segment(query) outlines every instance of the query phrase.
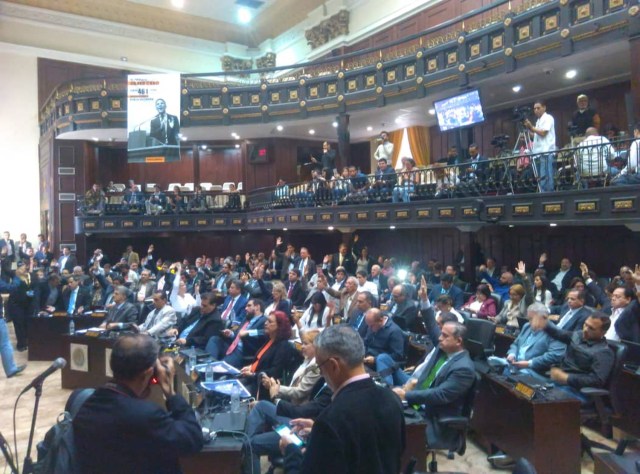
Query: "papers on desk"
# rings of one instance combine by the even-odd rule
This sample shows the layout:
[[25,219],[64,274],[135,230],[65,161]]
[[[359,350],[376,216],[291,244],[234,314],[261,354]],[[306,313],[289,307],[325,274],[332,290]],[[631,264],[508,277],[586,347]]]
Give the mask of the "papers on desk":
[[85,335],[91,337],[97,337],[104,333],[105,329],[98,327],[93,327],[86,329],[82,329],[75,331],[76,336],[77,335]]
[[216,362],[205,363],[196,365],[194,368],[196,371],[204,374],[208,365],[212,366],[214,374],[239,375],[240,371],[234,367],[227,363],[223,361],[214,361]]
[[212,382],[201,382],[201,386],[206,390],[215,392],[223,395],[230,396],[234,386],[237,386],[239,390],[239,394],[240,398],[250,398],[251,394],[242,383],[235,379],[230,380],[224,380]]
[[498,357],[494,356],[490,356],[489,358],[488,356],[487,362],[492,365],[500,366],[504,366],[509,365],[509,363],[506,358]]

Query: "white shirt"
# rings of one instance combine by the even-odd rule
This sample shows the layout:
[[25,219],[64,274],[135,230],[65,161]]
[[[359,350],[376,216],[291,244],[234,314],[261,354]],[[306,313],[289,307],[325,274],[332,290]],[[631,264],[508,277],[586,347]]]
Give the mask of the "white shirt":
[[547,131],[548,133],[543,137],[536,133],[534,134],[533,145],[533,153],[545,153],[553,151],[556,149],[555,125],[553,117],[545,112],[536,122],[535,129]]
[[629,151],[627,165],[621,170],[620,174],[624,175],[630,172],[638,172],[639,161],[640,151],[640,139],[636,139],[631,145]]
[[580,144],[579,156],[580,160],[579,166],[582,177],[596,176],[604,173],[607,168],[607,160],[615,155],[615,150],[607,138],[595,135],[591,135],[584,139]]
[[362,285],[358,285],[357,292],[369,291],[375,298],[378,298],[378,289],[377,285],[373,282],[369,281],[364,281],[366,282]]
[[391,160],[393,153],[394,148],[394,144],[388,141],[380,144],[377,148],[374,154],[375,159],[378,160],[382,159],[386,159],[389,164],[391,164]]
[[564,271],[560,270],[556,276],[552,281],[555,285],[559,291],[562,287],[562,281],[569,270]]
[[620,315],[625,308],[618,308],[613,310],[610,319],[611,323],[610,327],[606,333],[604,337],[608,340],[617,341],[619,342],[621,340],[615,329],[615,324]]

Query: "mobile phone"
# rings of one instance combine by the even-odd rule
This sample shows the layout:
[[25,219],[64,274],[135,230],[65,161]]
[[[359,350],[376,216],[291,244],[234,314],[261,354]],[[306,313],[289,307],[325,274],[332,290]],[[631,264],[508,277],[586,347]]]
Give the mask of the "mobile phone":
[[305,444],[303,440],[291,431],[290,427],[284,424],[278,426],[274,426],[274,430],[282,437],[287,436],[291,439],[296,446],[301,447]]

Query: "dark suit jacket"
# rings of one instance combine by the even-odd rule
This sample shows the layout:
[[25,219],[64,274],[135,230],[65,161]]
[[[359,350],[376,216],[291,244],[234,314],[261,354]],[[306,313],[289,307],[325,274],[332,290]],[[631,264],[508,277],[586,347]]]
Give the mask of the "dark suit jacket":
[[[306,293],[303,287],[302,282],[296,280],[293,290],[292,290],[290,299],[291,303],[294,307],[302,307],[306,298]],[[288,281],[285,283],[286,295],[289,295],[289,290],[292,283]]]
[[[585,321],[592,312],[592,309],[586,306],[583,306],[572,316],[568,323],[561,328],[566,331],[571,331],[581,330]],[[569,310],[569,306],[565,303],[562,307],[560,315],[561,316],[560,320],[555,324],[559,324],[563,317]]]
[[[384,290],[388,288],[388,281],[387,277],[381,274],[379,274],[378,279],[378,284],[377,282],[378,288],[378,292],[380,296],[384,291]],[[373,282],[373,278],[369,275],[368,280]]]
[[[45,280],[38,283],[35,290],[35,302],[36,306],[35,310],[38,311],[45,310],[46,302],[51,292],[51,290],[48,284],[48,281]],[[62,288],[60,285],[58,288],[58,296],[56,299],[54,306],[57,311],[63,311]]]
[[107,316],[105,319],[105,323],[136,323],[138,316],[138,308],[130,302],[125,302],[120,309],[116,309],[116,305],[109,309]]
[[[393,314],[393,321],[403,330],[407,330],[412,331],[415,329],[415,325],[418,311],[414,300],[407,298],[402,305],[398,306],[396,310]],[[393,309],[393,305],[392,307],[389,309]]]
[[[315,261],[310,258],[307,258],[307,262],[305,268],[303,277],[308,281],[310,278],[312,274],[316,272],[316,265]],[[302,258],[298,257],[294,260],[294,266],[293,268],[299,269]]]
[[[464,302],[464,292],[458,287],[453,284],[450,288],[448,293],[454,301],[454,308],[459,308],[463,306]],[[442,293],[442,288],[441,284],[436,284],[432,289],[429,295],[429,299],[433,304]]]
[[161,125],[160,115],[158,115],[151,120],[150,125],[150,136],[155,138],[165,144],[170,145],[179,145],[179,138],[180,124],[177,116],[166,113],[167,126],[166,135],[164,130]]
[[[468,392],[474,385],[476,378],[474,365],[466,350],[454,355],[445,363],[437,374],[430,387],[426,389],[416,389],[405,393],[405,397],[409,405],[419,404],[425,406],[425,415],[428,421],[427,428],[427,442],[430,447],[436,448],[440,447],[449,448],[455,445],[456,439],[456,434],[439,425],[438,420],[443,417],[461,415]],[[442,353],[441,349],[436,349],[436,352],[419,377],[417,386],[418,388],[427,377]]]
[[[342,265],[345,269],[348,275],[354,275],[356,270],[356,263],[351,253],[347,252],[343,259],[343,265]],[[332,256],[330,264],[330,272],[335,275],[335,270],[340,266],[339,261],[339,254],[335,252]]]
[[[257,335],[244,337],[242,340],[242,352],[244,357],[254,356],[261,347],[267,342],[268,338],[264,332],[264,327],[266,320],[266,316],[263,315],[254,317],[255,321],[252,320],[253,324],[251,325],[250,329],[258,331]],[[234,340],[240,328],[233,335]]]
[[256,368],[255,373],[258,374],[262,372],[276,379],[281,379],[291,359],[293,348],[287,340],[281,340],[273,343],[269,349],[263,354]]
[[342,388],[333,401],[316,419],[304,457],[298,447],[292,444],[287,446],[285,454],[285,470],[286,474],[368,473],[396,473],[401,471],[400,458],[405,446],[405,425],[402,407],[399,399],[387,388],[377,386],[370,378],[353,382]]
[[615,323],[615,329],[618,335],[621,339],[631,341],[636,343],[640,343],[640,305],[637,300],[633,300],[622,312]]
[[561,288],[557,288],[555,284],[553,284],[553,280],[557,275],[560,272],[558,271],[551,273],[547,271],[550,276],[548,278],[552,284],[553,288],[551,290],[553,294],[554,287],[555,289],[554,298],[558,295],[564,298],[564,294],[568,288],[570,283],[572,279],[580,275],[580,271],[572,266],[562,280]]
[[[76,312],[78,308],[82,307],[86,310],[90,309],[91,301],[91,295],[87,289],[79,285],[75,305]],[[63,290],[62,295],[62,310],[65,311],[68,309],[70,298],[71,291],[69,287],[68,287]]]
[[[240,295],[237,299],[233,307],[233,312],[236,316],[230,315],[230,320],[233,316],[233,323],[240,323],[244,321],[246,316],[246,312],[245,307],[248,300],[245,295]],[[223,304],[220,309],[220,313],[223,314],[232,300],[232,296],[227,295]]]
[[12,256],[6,255],[8,256],[3,257],[3,260],[10,262],[16,261],[18,256],[17,253],[15,244],[12,238],[7,241],[3,240],[5,239],[0,239],[0,253],[4,247],[9,246],[10,246],[12,252]]
[[212,336],[217,335],[225,328],[221,316],[221,311],[217,309],[208,314],[201,314],[200,308],[194,308],[187,317],[183,318],[178,325],[179,334],[186,328],[197,321],[196,325],[190,332],[186,339],[186,346],[194,346],[201,349],[205,348],[209,340]]
[[[71,274],[73,272],[73,268],[78,265],[77,264],[77,260],[75,256],[70,254],[65,263],[65,265],[60,267],[60,271],[61,273],[63,269],[67,269]],[[58,258],[58,262],[60,263],[60,262],[63,257],[62,256]]]
[[81,472],[101,473],[159,474],[180,473],[179,457],[199,452],[202,448],[203,442],[201,428],[189,404],[179,395],[170,396],[166,402],[167,410],[152,402],[136,398],[130,390],[119,385],[114,388],[101,387],[86,401],[73,419],[74,437],[76,448],[82,468]]

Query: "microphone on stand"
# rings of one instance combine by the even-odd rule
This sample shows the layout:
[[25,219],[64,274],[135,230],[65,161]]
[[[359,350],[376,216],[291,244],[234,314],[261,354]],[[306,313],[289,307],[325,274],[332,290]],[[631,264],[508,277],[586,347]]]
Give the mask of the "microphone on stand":
[[64,358],[60,357],[53,362],[50,367],[43,372],[32,380],[29,385],[28,385],[22,390],[21,395],[28,391],[29,389],[34,388],[43,383],[45,379],[56,371],[65,367],[67,363]]

